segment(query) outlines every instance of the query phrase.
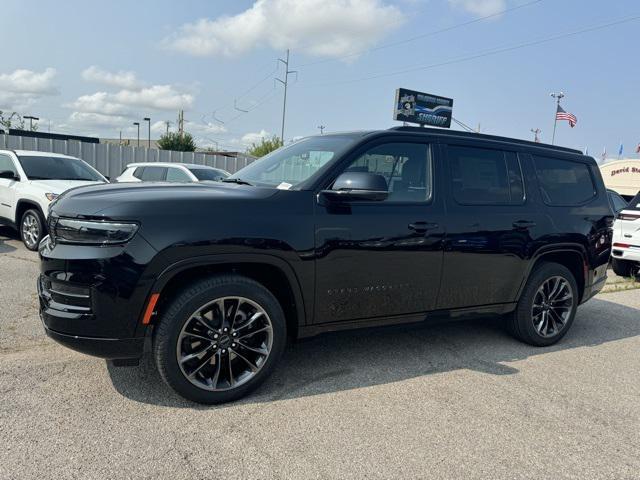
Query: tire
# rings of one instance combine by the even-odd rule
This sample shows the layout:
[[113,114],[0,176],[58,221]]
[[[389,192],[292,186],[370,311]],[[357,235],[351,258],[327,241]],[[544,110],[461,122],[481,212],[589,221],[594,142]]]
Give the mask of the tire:
[[272,372],[284,350],[287,338],[285,317],[280,304],[270,291],[260,284],[248,278],[237,275],[227,274],[204,279],[193,283],[177,294],[160,314],[160,320],[154,332],[153,353],[158,370],[164,381],[181,396],[192,401],[205,404],[217,404],[239,399],[258,387]]
[[[516,308],[508,319],[508,328],[517,339],[534,346],[547,346],[555,344],[566,334],[573,322],[578,304],[578,290],[576,281],[572,273],[562,265],[554,263],[542,263],[531,274],[525,286]],[[554,285],[557,285],[558,291],[554,291]],[[569,294],[571,299],[566,298]]]
[[634,276],[635,271],[636,267],[633,262],[627,260],[623,260],[612,258],[611,263],[612,269],[616,275],[623,277],[630,277]]
[[19,229],[20,236],[23,243],[28,250],[37,251],[40,240],[44,237],[46,230],[45,223],[42,215],[38,209],[28,209],[23,214],[20,220]]

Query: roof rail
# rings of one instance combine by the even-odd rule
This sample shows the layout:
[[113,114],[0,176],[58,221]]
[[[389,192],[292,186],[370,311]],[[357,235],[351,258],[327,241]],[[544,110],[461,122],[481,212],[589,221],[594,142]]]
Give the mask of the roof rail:
[[416,133],[426,133],[444,136],[471,138],[480,138],[490,140],[526,145],[541,148],[545,148],[572,153],[583,154],[581,151],[576,149],[520,139],[484,134],[473,132],[467,132],[456,130],[407,126],[397,126],[389,128],[389,130],[396,131]]

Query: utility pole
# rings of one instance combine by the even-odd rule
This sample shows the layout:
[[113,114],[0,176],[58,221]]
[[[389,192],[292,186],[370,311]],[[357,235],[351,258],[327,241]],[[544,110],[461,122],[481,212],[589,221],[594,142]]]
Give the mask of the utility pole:
[[317,128],[320,130],[320,134],[323,135],[324,129],[327,128],[323,125],[319,125]]
[[133,125],[136,126],[137,126],[137,145],[139,148],[140,144],[140,123],[138,122],[133,122]]
[[33,131],[33,120],[38,121],[39,119],[38,117],[32,116],[23,116],[24,119],[29,119],[29,123],[30,127],[29,130],[32,131]]
[[534,133],[534,142],[539,143],[540,141],[539,134],[541,133],[541,129],[537,128],[529,130],[533,133]]
[[554,125],[552,139],[552,145],[554,145],[555,137],[557,122],[557,114],[561,99],[566,95],[562,92],[556,93],[551,92],[550,96],[556,99],[557,103],[556,111],[554,114]]
[[183,136],[184,130],[184,111],[182,110],[179,111],[178,124],[178,129],[179,135],[182,139]]
[[122,131],[120,128],[119,135],[119,145],[122,145]]
[[286,60],[279,58],[278,60],[284,64],[285,68],[284,76],[284,80],[277,78],[275,79],[282,84],[284,88],[283,107],[282,119],[281,134],[281,141],[284,145],[284,130],[285,126],[286,106],[287,95],[288,79],[289,74],[298,73],[295,71],[289,70],[289,59],[290,51],[291,50],[287,49],[286,54]]
[[165,121],[166,127],[166,133],[167,137],[169,133],[169,129],[171,122],[169,121]]

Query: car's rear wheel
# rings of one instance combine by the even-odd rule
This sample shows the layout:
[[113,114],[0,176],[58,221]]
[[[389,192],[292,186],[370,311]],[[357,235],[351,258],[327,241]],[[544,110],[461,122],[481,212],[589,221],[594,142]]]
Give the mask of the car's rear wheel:
[[508,320],[510,329],[514,336],[522,341],[535,346],[547,346],[556,343],[566,334],[574,320],[579,298],[576,280],[570,270],[562,265],[554,263],[543,263],[532,272],[519,300],[516,309]]
[[637,270],[637,266],[631,261],[612,258],[611,263],[612,268],[615,274],[622,277],[629,277],[634,276]]
[[164,310],[154,336],[154,355],[159,372],[168,385],[185,398],[201,403],[210,404],[228,402],[242,397],[262,383],[272,371],[283,351],[286,341],[286,324],[283,312],[276,298],[262,285],[248,278],[236,275],[222,275],[198,282],[179,293]]
[[45,233],[44,219],[38,210],[34,209],[28,209],[23,214],[20,223],[20,230],[21,238],[26,248],[32,251],[37,250],[40,241]]

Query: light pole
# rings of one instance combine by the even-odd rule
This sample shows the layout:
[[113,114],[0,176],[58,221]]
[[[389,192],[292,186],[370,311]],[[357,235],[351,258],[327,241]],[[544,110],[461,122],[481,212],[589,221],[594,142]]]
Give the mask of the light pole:
[[137,145],[139,148],[140,144],[140,123],[138,122],[133,122],[133,125],[136,126],[137,126]]
[[320,130],[320,134],[323,135],[323,132],[326,127],[324,125],[320,125],[317,128]]
[[30,127],[29,130],[32,131],[33,131],[33,122],[34,120],[38,122],[39,118],[34,116],[23,116],[24,119],[28,119],[30,123]]
[[143,120],[148,122],[148,148],[151,148],[150,129],[150,119],[149,117],[145,117]]
[[557,117],[558,109],[560,105],[560,100],[566,95],[562,92],[556,93],[551,92],[550,96],[556,99],[556,105],[557,103],[556,111],[554,114],[554,125],[552,139],[552,145],[554,145],[555,137],[557,122]]

